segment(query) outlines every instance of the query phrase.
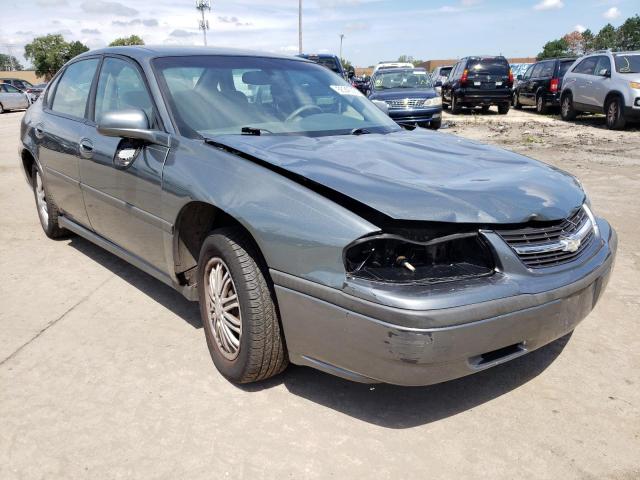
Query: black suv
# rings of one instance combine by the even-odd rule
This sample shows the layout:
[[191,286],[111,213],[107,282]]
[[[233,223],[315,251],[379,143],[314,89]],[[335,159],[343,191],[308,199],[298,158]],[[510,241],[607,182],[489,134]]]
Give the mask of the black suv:
[[569,68],[575,60],[575,58],[560,58],[540,61],[530,66],[524,74],[517,77],[518,82],[513,94],[513,105],[517,110],[523,106],[535,106],[538,113],[546,113],[549,107],[560,107],[560,95],[562,88],[562,79]]
[[442,100],[444,106],[451,106],[452,113],[459,113],[462,107],[474,107],[481,106],[483,111],[487,111],[491,105],[496,105],[500,114],[506,114],[509,110],[512,94],[513,76],[507,59],[502,56],[484,57],[473,56],[463,58],[455,64],[447,80],[442,86]]

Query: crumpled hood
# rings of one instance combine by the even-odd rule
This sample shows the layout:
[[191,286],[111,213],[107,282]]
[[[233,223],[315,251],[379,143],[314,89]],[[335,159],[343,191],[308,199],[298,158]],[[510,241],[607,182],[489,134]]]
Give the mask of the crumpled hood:
[[573,177],[562,171],[524,156],[448,134],[417,129],[411,132],[403,130],[389,134],[374,134],[319,137],[267,135],[259,136],[223,135],[208,137],[214,141],[302,176],[354,199],[394,219],[409,220],[472,223],[522,223],[531,220],[556,220],[565,218],[584,202],[584,193]]

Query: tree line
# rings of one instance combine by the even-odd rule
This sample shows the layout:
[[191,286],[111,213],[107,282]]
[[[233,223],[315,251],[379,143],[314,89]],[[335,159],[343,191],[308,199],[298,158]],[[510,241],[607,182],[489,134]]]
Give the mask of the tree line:
[[640,50],[640,16],[636,15],[629,18],[617,28],[609,23],[602,28],[596,35],[589,29],[582,32],[575,31],[567,34],[561,38],[550,41],[545,44],[542,51],[537,56],[538,60],[549,58],[568,57],[579,56],[593,51],[610,49],[614,51],[625,51]]
[[[32,62],[36,75],[45,78],[48,82],[64,64],[76,56],[89,50],[88,46],[79,41],[75,41],[67,42],[62,35],[56,34],[51,34],[34,38],[30,43],[25,46],[25,58]],[[132,35],[128,37],[117,38],[108,45],[110,46],[144,45],[144,40],[137,35]],[[23,70],[24,68],[14,56],[0,54],[0,69],[9,67],[15,70]]]

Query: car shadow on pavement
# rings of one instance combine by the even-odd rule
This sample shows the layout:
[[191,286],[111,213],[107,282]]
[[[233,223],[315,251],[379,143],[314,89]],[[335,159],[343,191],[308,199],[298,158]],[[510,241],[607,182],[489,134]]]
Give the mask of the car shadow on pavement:
[[291,365],[283,374],[264,382],[239,386],[243,390],[251,392],[266,389],[283,384],[289,392],[318,404],[366,422],[386,428],[397,429],[409,428],[434,422],[474,408],[511,391],[526,383],[544,371],[564,349],[572,335],[568,334],[544,347],[506,363],[460,379],[425,387],[405,387],[383,384],[368,385],[348,381],[310,368]]
[[202,328],[198,304],[187,300],[177,291],[100,247],[79,236],[74,236],[69,239],[69,245],[109,270],[113,273],[129,283],[130,285],[156,301],[195,328]]

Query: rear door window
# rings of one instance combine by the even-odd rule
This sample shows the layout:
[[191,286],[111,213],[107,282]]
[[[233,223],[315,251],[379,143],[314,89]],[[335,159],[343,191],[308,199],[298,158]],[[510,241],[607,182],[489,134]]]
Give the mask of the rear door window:
[[96,69],[98,65],[99,60],[95,58],[73,63],[66,68],[57,86],[51,108],[53,111],[79,118],[84,118],[87,101]]

